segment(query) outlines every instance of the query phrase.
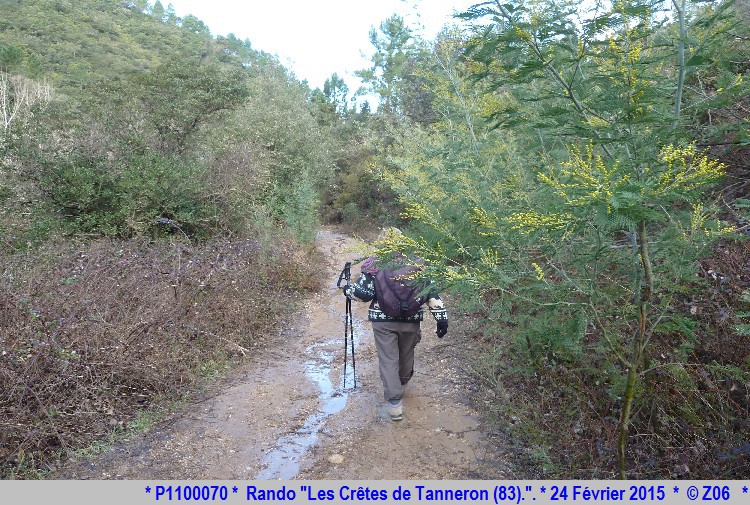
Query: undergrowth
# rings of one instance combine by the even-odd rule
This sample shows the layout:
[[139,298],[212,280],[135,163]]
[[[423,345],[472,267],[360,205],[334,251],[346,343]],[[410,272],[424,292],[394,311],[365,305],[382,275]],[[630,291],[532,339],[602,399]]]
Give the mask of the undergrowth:
[[[737,329],[744,324],[750,278],[746,265],[750,247],[747,241],[725,240],[716,245],[712,254],[700,262],[699,278],[671,315],[671,324],[664,324],[652,337],[650,355],[637,383],[638,391],[631,429],[630,479],[734,479],[746,477],[750,471],[750,337]],[[519,474],[531,478],[617,479],[616,456],[618,416],[624,387],[620,365],[611,361],[602,350],[594,331],[581,343],[582,353],[573,352],[552,338],[542,339],[533,334],[533,325],[513,325],[513,315],[469,312],[461,318],[481,347],[472,372],[482,386],[479,401],[492,428],[505,434],[517,451],[516,465]],[[552,315],[538,314],[543,327]]]
[[25,254],[5,255],[0,283],[0,383],[0,476],[4,478],[41,478],[63,458],[93,450],[114,434],[149,426],[147,420],[164,405],[178,400],[201,384],[219,376],[244,355],[250,354],[265,337],[277,330],[284,314],[293,309],[296,293],[317,288],[313,271],[314,252],[280,238],[266,245],[247,238],[222,238],[195,245],[184,242],[152,242],[144,238],[124,241],[99,239],[87,244],[62,242]]

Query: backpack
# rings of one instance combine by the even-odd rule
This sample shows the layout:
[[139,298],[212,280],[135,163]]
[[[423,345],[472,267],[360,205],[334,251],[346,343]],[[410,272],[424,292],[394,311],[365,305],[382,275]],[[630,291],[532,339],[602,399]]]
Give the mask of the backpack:
[[417,314],[425,300],[419,296],[423,288],[411,279],[420,269],[415,266],[406,266],[395,270],[379,269],[374,274],[374,281],[377,299],[380,310],[390,317],[402,319],[411,317]]

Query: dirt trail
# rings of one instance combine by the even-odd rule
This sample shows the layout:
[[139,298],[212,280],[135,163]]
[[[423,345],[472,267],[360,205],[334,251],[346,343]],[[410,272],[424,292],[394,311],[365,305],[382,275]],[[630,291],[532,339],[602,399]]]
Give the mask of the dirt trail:
[[423,325],[423,338],[416,351],[415,375],[405,395],[405,420],[391,423],[384,405],[371,326],[366,320],[367,304],[354,303],[357,388],[352,390],[351,360],[347,368],[346,390],[342,390],[344,298],[334,286],[343,263],[353,259],[352,239],[327,229],[317,234],[318,245],[327,258],[328,280],[321,292],[305,301],[304,315],[245,362],[237,372],[217,387],[215,395],[184,408],[178,416],[142,435],[138,435],[95,459],[71,463],[51,478],[82,479],[313,479],[500,479],[513,477],[481,429],[479,416],[466,399],[472,385],[462,370],[458,347],[468,343],[453,326],[442,341],[435,336],[435,323],[429,315]]

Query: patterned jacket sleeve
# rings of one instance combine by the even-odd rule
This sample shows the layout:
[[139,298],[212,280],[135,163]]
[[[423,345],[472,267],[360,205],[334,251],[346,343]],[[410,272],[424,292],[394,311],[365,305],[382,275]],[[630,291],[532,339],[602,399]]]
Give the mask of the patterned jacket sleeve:
[[428,296],[427,304],[429,309],[436,321],[441,322],[441,321],[448,322],[448,314],[443,302],[437,294],[432,294]]
[[371,302],[375,297],[375,289],[373,276],[364,272],[357,281],[344,290],[344,294],[351,299],[356,299],[365,302]]

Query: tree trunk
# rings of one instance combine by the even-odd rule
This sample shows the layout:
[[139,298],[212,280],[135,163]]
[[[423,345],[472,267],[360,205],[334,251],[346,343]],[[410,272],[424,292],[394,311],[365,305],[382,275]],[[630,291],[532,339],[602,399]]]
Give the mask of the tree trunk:
[[619,468],[620,478],[624,480],[627,476],[626,447],[638,370],[643,354],[643,349],[646,336],[647,306],[653,292],[653,273],[650,260],[645,220],[638,223],[638,247],[645,286],[641,286],[639,295],[637,299],[638,315],[638,327],[634,339],[620,419],[619,426],[618,448]]

